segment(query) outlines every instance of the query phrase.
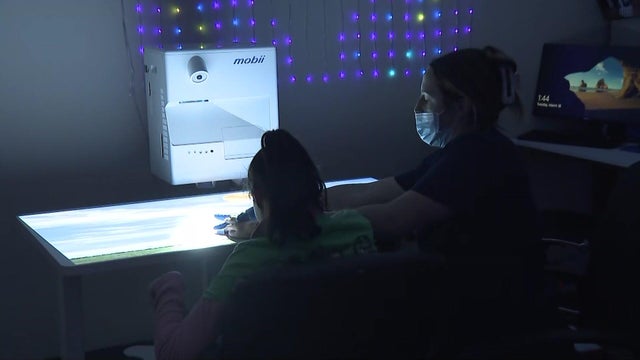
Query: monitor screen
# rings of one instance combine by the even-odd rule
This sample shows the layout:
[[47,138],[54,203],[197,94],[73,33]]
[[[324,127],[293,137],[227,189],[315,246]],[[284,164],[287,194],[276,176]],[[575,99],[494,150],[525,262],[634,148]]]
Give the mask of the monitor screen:
[[534,115],[556,118],[567,118],[609,123],[610,122],[632,124],[640,124],[640,47],[604,46],[557,44],[544,44],[533,108]]

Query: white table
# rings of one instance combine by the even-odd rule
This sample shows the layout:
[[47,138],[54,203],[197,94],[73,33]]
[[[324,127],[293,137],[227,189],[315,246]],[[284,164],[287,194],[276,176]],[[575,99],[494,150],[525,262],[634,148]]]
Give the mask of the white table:
[[543,151],[601,163],[621,167],[628,167],[634,163],[640,161],[640,153],[624,150],[621,148],[614,148],[610,149],[568,145],[516,139],[513,139],[514,143],[519,146]]
[[[84,327],[82,309],[82,276],[90,273],[109,271],[122,268],[173,261],[188,254],[201,253],[200,259],[206,264],[206,254],[219,246],[234,244],[221,233],[213,228],[224,221],[214,215],[237,215],[253,205],[247,192],[229,192],[171,199],[140,202],[17,216],[29,236],[52,262],[60,275],[59,298],[61,349],[61,359],[84,359],[85,352],[83,342]],[[327,182],[327,187],[345,183],[364,183],[374,181],[373,177]],[[206,284],[206,270],[203,280]]]

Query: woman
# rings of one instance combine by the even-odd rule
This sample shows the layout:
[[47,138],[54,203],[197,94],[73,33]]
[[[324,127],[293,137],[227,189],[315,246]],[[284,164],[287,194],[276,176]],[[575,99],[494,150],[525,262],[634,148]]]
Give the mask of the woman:
[[286,131],[281,129],[266,132],[263,136],[261,148],[250,163],[248,174],[250,193],[254,202],[254,209],[258,222],[250,238],[237,244],[220,271],[211,282],[202,297],[185,318],[184,287],[180,272],[171,272],[163,275],[151,284],[151,293],[154,304],[155,331],[154,342],[157,359],[192,359],[198,357],[208,346],[213,344],[220,333],[220,319],[225,303],[238,281],[264,268],[290,262],[303,263],[314,259],[365,253],[376,251],[371,226],[367,219],[355,211],[348,210],[331,213],[325,212],[324,185],[315,166],[306,151],[298,141]]
[[538,258],[536,226],[536,214],[530,192],[527,174],[514,144],[496,129],[499,116],[506,107],[521,110],[520,100],[516,91],[517,75],[516,63],[500,51],[492,47],[481,49],[465,49],[447,54],[432,61],[422,80],[419,98],[415,108],[417,129],[422,139],[430,145],[442,148],[428,156],[414,169],[399,175],[367,184],[346,185],[327,189],[330,209],[355,208],[371,221],[377,242],[397,243],[404,239],[416,238],[423,250],[440,252],[446,255],[485,254],[504,254]]

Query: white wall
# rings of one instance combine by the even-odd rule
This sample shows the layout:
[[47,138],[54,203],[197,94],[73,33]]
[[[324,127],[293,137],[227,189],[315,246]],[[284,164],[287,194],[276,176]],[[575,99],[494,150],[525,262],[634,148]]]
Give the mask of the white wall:
[[[138,116],[130,92],[130,67],[124,43],[119,2],[98,0],[33,1],[1,0],[0,5],[0,124],[0,226],[0,282],[3,286],[0,304],[0,359],[41,358],[57,355],[56,277],[50,265],[18,232],[15,214],[194,193],[201,191],[190,187],[170,187],[149,176],[144,123]],[[411,110],[420,80],[416,78],[381,83],[355,82],[325,86],[280,87],[282,124],[302,140],[327,177],[394,174],[413,164],[426,152],[415,135]],[[496,45],[512,55],[519,63],[522,76],[522,94],[528,115],[542,44],[547,41],[604,42],[604,26],[595,2],[580,0],[539,0],[533,1],[487,0],[477,1],[472,42],[473,46]],[[175,266],[186,272],[192,286],[197,284],[197,270],[192,263],[144,268],[134,273],[126,272],[91,276],[85,279],[87,346],[92,349],[135,341],[150,337],[150,314],[146,298],[146,284],[156,275]],[[502,125],[513,132],[530,125],[529,115],[517,126],[509,116]],[[129,14],[128,24],[136,24]]]

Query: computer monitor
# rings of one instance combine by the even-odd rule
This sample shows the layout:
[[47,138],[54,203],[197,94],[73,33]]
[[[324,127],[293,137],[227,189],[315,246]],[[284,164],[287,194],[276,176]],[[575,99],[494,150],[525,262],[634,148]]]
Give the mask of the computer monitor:
[[565,125],[579,123],[584,128],[617,128],[619,132],[628,134],[630,130],[640,127],[640,47],[580,45],[570,44],[544,44],[533,108],[533,115],[555,119],[565,119]]

